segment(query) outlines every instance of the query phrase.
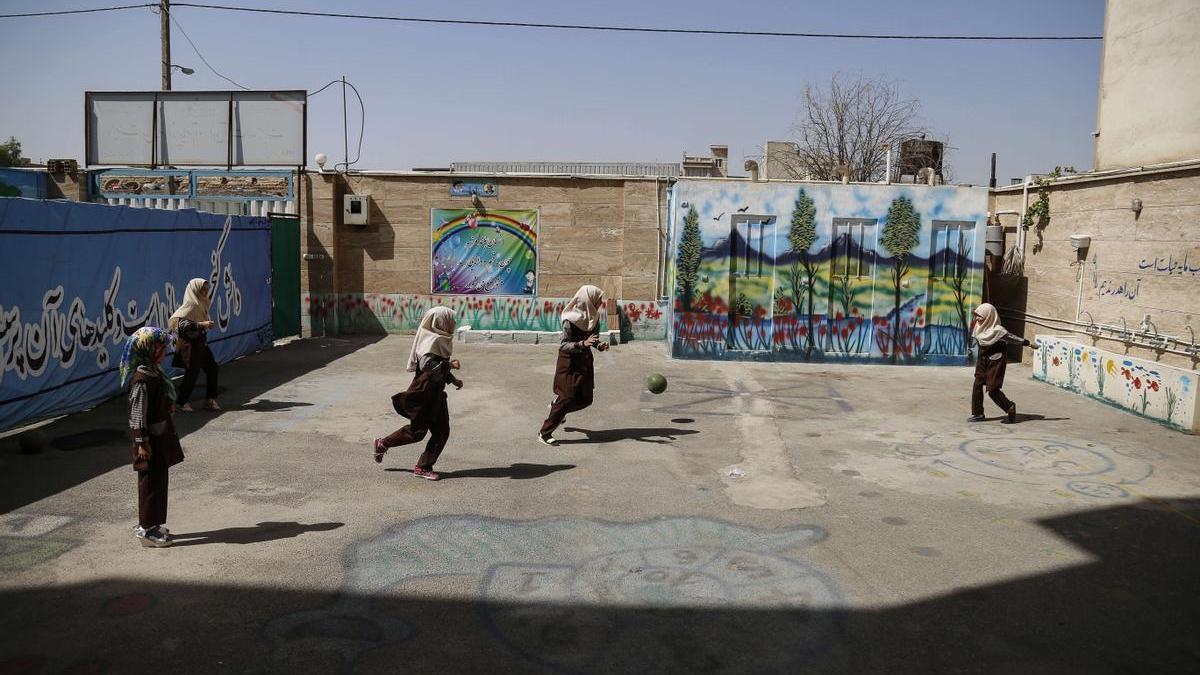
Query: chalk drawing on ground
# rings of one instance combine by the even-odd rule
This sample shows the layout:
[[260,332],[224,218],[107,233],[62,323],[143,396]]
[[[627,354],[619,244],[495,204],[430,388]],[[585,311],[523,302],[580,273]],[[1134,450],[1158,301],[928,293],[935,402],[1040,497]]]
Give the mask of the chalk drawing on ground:
[[[367,652],[421,635],[423,616],[403,614],[406,603],[392,603],[393,613],[383,613],[373,599],[410,593],[440,579],[461,588],[463,579],[474,580],[464,601],[476,606],[477,626],[461,626],[463,636],[476,632],[494,639],[511,657],[565,672],[636,669],[639,664],[655,663],[673,670],[718,665],[722,654],[728,654],[728,635],[739,635],[756,666],[771,670],[792,670],[833,643],[837,633],[835,612],[813,612],[844,606],[839,586],[821,570],[787,553],[823,540],[826,532],[816,527],[763,530],[705,518],[683,517],[624,523],[575,518],[515,521],[465,515],[432,517],[404,523],[352,548],[347,555],[347,579],[340,599],[327,607],[285,615],[270,622],[267,629],[277,664],[300,652],[336,652],[349,671]],[[754,623],[770,620],[770,631],[756,630]]]

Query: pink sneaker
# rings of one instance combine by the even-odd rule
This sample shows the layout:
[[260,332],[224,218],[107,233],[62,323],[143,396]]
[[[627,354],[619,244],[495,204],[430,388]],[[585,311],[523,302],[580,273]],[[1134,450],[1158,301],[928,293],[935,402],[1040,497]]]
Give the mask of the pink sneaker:
[[377,463],[381,463],[384,456],[387,450],[387,448],[383,446],[382,439],[378,438],[374,440],[374,461]]
[[414,467],[414,476],[428,480],[435,481],[440,480],[440,475],[432,470],[427,470],[420,467]]

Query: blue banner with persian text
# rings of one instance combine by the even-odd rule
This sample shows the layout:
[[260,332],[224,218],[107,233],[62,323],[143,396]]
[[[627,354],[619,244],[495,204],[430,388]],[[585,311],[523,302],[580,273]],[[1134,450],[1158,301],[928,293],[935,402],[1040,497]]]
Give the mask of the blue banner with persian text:
[[0,198],[0,430],[25,422],[88,408],[120,392],[118,366],[126,338],[142,326],[166,327],[168,319],[182,301],[187,281],[196,277],[209,279],[212,299],[209,343],[219,363],[271,346],[270,223],[267,218],[217,215],[188,210],[170,211],[79,203]]

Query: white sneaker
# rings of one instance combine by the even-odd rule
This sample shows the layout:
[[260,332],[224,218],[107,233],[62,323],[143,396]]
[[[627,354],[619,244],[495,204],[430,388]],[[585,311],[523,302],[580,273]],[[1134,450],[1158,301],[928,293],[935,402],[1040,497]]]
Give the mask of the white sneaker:
[[539,441],[544,444],[550,446],[558,446],[558,440],[549,434],[543,434],[539,433],[538,436]]
[[162,548],[172,546],[173,540],[159,528],[155,528],[136,534],[140,544],[144,547]]
[[[133,529],[136,536],[141,537],[145,537],[146,530],[139,525],[135,525]],[[163,533],[169,535],[170,531],[165,525],[161,525],[157,528]]]

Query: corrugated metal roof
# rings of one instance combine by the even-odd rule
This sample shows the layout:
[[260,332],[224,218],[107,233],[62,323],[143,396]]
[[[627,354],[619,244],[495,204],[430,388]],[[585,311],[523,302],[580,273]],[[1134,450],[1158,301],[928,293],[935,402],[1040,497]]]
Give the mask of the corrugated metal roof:
[[451,171],[462,173],[496,173],[582,175],[640,176],[676,177],[682,174],[679,163],[572,162],[533,161],[535,162],[451,162]]

